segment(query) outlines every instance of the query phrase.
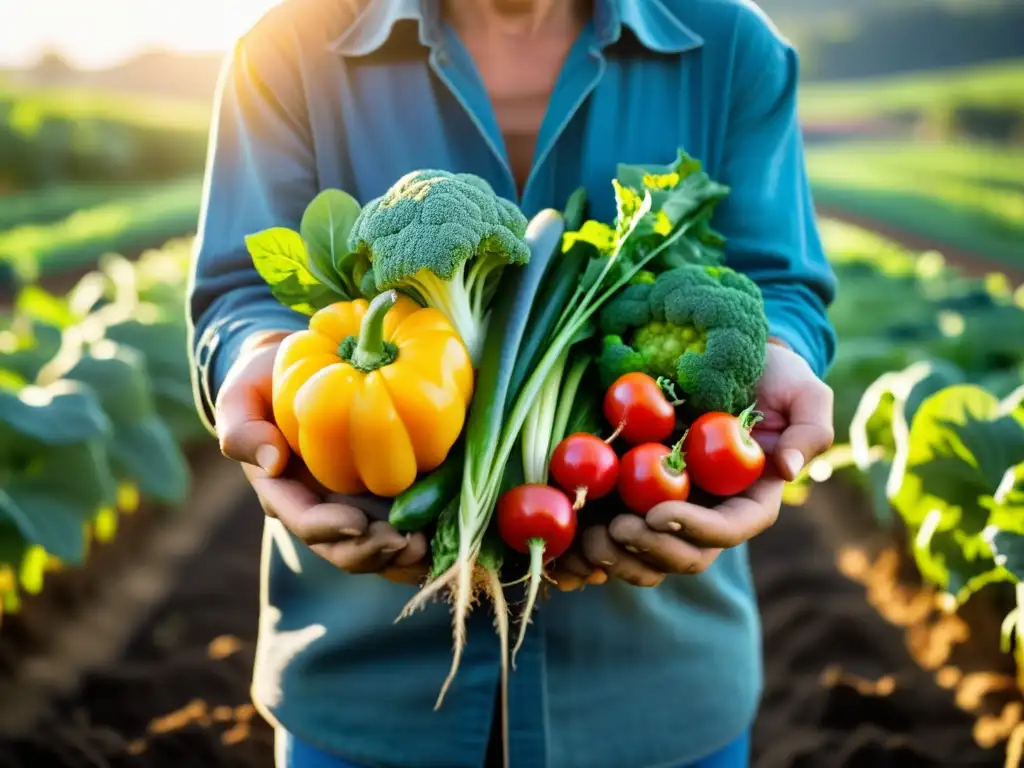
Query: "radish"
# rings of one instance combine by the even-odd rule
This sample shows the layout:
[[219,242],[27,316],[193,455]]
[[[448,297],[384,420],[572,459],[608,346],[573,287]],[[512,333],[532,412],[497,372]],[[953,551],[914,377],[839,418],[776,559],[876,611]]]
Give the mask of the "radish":
[[568,493],[575,493],[574,510],[582,509],[587,499],[600,499],[615,490],[619,474],[619,458],[610,445],[616,434],[604,441],[592,434],[580,432],[568,436],[557,445],[550,459],[549,472],[554,481]]
[[544,565],[565,553],[572,543],[577,528],[577,514],[567,495],[558,489],[543,484],[524,484],[510,489],[499,500],[496,512],[499,533],[506,544],[514,550],[530,556],[529,581],[527,600],[521,619],[519,635],[512,652],[512,666],[515,667],[515,657],[525,638],[526,631],[544,573]]

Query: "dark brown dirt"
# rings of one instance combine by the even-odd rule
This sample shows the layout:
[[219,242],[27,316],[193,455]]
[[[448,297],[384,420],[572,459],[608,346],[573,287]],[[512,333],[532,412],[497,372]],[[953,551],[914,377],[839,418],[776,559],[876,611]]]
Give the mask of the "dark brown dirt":
[[269,768],[272,764],[272,736],[269,728],[250,708],[249,689],[258,607],[258,573],[262,510],[248,497],[240,502],[200,554],[182,567],[174,590],[143,624],[117,664],[87,673],[77,694],[57,704],[32,732],[19,738],[0,741],[0,767],[11,768]]
[[[1003,712],[1004,725],[992,718],[987,727],[961,706],[969,695],[952,683],[942,688],[908,650],[907,631],[877,599],[884,568],[875,567],[872,588],[868,553],[844,552],[844,576],[819,522],[843,510],[808,507],[787,510],[778,524],[753,543],[752,556],[763,613],[767,680],[762,713],[755,730],[755,768],[997,768],[1003,765],[1003,748],[982,749],[975,742],[973,732],[993,744],[1005,738],[1021,713]],[[251,499],[243,499],[202,552],[181,568],[175,588],[140,629],[118,662],[87,674],[77,694],[55,705],[27,736],[0,739],[0,768],[272,768],[272,733],[249,705],[249,677],[255,642],[261,511]]]
[[955,691],[943,689],[910,653],[903,630],[867,601],[864,587],[839,573],[834,552],[825,545],[815,517],[846,514],[845,509],[812,506],[786,510],[779,523],[752,543],[752,559],[761,604],[766,662],[766,690],[755,732],[755,768],[958,768],[1003,766],[1002,750],[979,748],[972,735],[978,718],[957,706]]

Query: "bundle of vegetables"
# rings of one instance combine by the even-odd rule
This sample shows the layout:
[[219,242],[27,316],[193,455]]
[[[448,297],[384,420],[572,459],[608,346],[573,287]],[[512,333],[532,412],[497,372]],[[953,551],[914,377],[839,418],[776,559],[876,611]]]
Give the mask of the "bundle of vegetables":
[[312,316],[309,330],[289,336],[280,349],[274,375],[274,413],[286,438],[325,487],[344,493],[372,492],[393,499],[389,521],[401,531],[433,530],[431,579],[404,610],[404,617],[446,590],[454,606],[453,665],[438,700],[439,706],[460,663],[469,608],[481,592],[492,598],[503,648],[508,648],[508,614],[499,573],[511,551],[529,556],[527,597],[512,658],[522,642],[548,564],[569,549],[584,504],[616,493],[628,508],[641,515],[662,501],[687,498],[691,483],[716,496],[740,493],[759,476],[765,458],[748,433],[755,422],[754,387],[764,370],[767,327],[760,292],[750,280],[723,265],[723,238],[710,227],[711,214],[729,190],[706,175],[699,162],[682,153],[668,166],[620,166],[612,182],[617,214],[611,223],[583,219],[587,201],[582,191],[573,196],[564,214],[545,210],[528,223],[512,203],[503,200],[479,177],[436,171],[411,172],[365,208],[339,190],[324,191],[309,207],[298,233],[275,228],[253,236],[247,241],[257,267],[281,301]]

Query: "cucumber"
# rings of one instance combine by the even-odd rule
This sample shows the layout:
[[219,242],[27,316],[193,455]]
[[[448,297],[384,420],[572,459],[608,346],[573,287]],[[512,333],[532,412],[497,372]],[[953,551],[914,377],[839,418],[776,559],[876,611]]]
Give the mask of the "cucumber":
[[446,506],[458,497],[460,491],[463,467],[463,453],[461,440],[438,468],[420,478],[409,488],[394,499],[387,521],[399,532],[410,532],[423,530],[436,521]]
[[585,187],[579,187],[568,199],[563,215],[565,222],[566,231],[574,231],[579,229],[585,220],[588,207],[588,199]]

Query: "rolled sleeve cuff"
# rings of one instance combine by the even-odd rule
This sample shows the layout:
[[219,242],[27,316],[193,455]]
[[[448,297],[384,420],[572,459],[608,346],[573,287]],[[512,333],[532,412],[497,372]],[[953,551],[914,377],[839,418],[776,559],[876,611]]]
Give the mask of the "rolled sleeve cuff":
[[835,341],[834,333],[822,306],[819,310],[805,300],[798,290],[792,295],[774,295],[768,292],[765,296],[765,310],[768,321],[769,335],[778,338],[804,359],[819,378],[823,378],[834,355]]
[[248,307],[244,316],[230,314],[222,317],[197,333],[194,348],[193,385],[197,406],[204,423],[210,432],[215,433],[215,406],[217,395],[229,372],[239,355],[246,340],[257,334],[276,331],[291,331],[302,330],[308,326],[308,318],[274,302]]

